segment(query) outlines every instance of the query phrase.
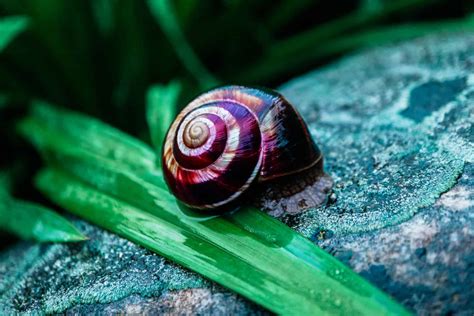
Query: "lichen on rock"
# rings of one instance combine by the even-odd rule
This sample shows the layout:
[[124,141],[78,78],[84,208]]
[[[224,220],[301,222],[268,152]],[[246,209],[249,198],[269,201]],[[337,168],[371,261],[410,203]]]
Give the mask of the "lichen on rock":
[[334,178],[334,188],[326,205],[308,210],[298,217],[294,227],[411,309],[420,314],[471,314],[474,310],[474,256],[474,219],[471,214],[474,209],[474,131],[474,35],[461,34],[456,36],[439,35],[374,50],[346,59],[335,65],[294,80],[283,87],[283,93],[294,103],[298,104],[304,116],[308,118],[311,133],[321,146],[327,160],[326,171]]

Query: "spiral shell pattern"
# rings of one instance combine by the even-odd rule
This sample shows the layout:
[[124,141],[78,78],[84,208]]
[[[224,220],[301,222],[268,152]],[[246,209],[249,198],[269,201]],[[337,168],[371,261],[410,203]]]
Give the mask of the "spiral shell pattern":
[[165,179],[170,189],[178,199],[188,206],[199,209],[214,209],[228,204],[236,199],[256,180],[262,181],[302,170],[316,163],[321,155],[308,133],[306,126],[299,115],[283,97],[271,91],[235,86],[230,86],[209,91],[191,102],[178,116],[170,128],[164,144],[162,161]]

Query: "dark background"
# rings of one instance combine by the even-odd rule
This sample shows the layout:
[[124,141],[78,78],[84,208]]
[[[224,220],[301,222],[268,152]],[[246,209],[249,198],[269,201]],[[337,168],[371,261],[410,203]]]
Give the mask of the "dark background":
[[[0,99],[5,100],[0,108],[0,169],[13,174],[15,196],[46,203],[30,185],[31,178],[41,161],[38,155],[15,134],[15,121],[24,114],[30,99],[43,99],[55,104],[95,116],[149,142],[144,112],[146,92],[151,85],[178,80],[184,87],[180,103],[183,107],[192,97],[206,89],[223,84],[245,84],[275,87],[291,78],[326,64],[351,51],[415,37],[438,31],[474,30],[474,1],[451,0],[447,1],[436,0],[296,1],[209,1],[187,0],[166,1],[110,0],[23,0],[0,0],[0,17],[20,15],[28,17],[28,28],[0,53]],[[13,240],[11,236],[0,235],[0,249]]]

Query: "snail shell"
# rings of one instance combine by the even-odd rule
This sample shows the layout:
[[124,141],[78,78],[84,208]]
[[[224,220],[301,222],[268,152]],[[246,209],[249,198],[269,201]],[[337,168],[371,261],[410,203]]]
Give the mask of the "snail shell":
[[240,86],[227,86],[209,91],[196,98],[182,110],[169,129],[164,143],[162,161],[165,179],[170,189],[179,200],[190,207],[203,210],[220,208],[236,200],[255,182],[261,182],[302,171],[316,164],[321,158],[321,152],[313,141],[302,118],[284,97],[274,91]]

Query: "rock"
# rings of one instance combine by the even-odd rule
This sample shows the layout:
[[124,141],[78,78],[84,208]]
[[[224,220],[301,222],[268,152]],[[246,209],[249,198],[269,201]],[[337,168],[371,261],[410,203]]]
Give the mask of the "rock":
[[0,257],[0,316],[15,313],[57,313],[65,311],[74,314],[116,314],[122,311],[131,313],[164,314],[244,314],[248,311],[264,313],[260,308],[240,297],[178,266],[155,254],[126,240],[81,221],[76,221],[76,225],[91,239],[87,242],[74,244],[41,244],[22,243],[3,253]]
[[[314,195],[305,191],[283,198],[268,197],[267,211],[296,229],[394,297],[409,309],[421,315],[436,314],[472,315],[474,311],[474,148],[473,144],[474,98],[474,34],[438,35],[364,52],[285,84],[280,91],[300,110],[325,157],[325,170],[332,178],[333,185],[322,206],[314,207],[311,202]],[[23,312],[115,313],[121,311],[132,313],[225,314],[251,314],[266,313],[262,309],[246,300],[131,243],[80,221],[81,228],[92,240],[81,244],[55,245],[19,244],[0,255],[0,314]],[[328,190],[331,180],[325,177],[324,190]]]
[[326,205],[303,212],[292,226],[418,314],[474,314],[474,166],[474,36],[464,34],[455,36],[439,35],[371,51],[344,60],[324,70],[315,72],[287,83],[281,90],[301,111],[308,120],[311,131],[326,157],[325,171],[334,178],[334,186]]

